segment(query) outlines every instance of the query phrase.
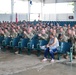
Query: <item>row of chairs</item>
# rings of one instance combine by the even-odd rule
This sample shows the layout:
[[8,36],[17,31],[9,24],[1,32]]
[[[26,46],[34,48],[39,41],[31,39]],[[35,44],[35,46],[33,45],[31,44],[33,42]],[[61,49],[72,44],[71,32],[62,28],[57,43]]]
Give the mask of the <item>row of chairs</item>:
[[[57,23],[62,26],[64,26],[64,24],[68,24],[66,25],[71,24],[69,25],[74,26],[76,23],[76,21],[42,21],[42,23],[50,24],[53,23],[55,25],[57,25]],[[40,22],[36,21],[33,21],[29,23],[33,24],[32,23],[35,25]]]
[[[47,45],[48,41],[44,40],[34,39],[36,38],[31,39],[31,40],[27,38],[22,38],[18,37],[14,38],[9,37],[3,38],[5,37],[0,36],[0,44],[2,47],[4,52],[5,50],[6,52],[6,48],[7,46],[11,47],[11,52],[14,52],[14,48],[18,48],[18,53],[21,54],[23,49],[25,48],[28,49],[28,54],[31,54],[32,50],[37,50],[37,54],[39,57],[42,50],[43,52],[43,49],[41,49],[41,46]],[[58,52],[57,50],[58,59],[60,60],[62,54],[68,54],[70,57],[70,61],[72,61],[72,57],[73,49],[72,44],[67,42],[60,42],[59,44],[61,45],[57,48]]]

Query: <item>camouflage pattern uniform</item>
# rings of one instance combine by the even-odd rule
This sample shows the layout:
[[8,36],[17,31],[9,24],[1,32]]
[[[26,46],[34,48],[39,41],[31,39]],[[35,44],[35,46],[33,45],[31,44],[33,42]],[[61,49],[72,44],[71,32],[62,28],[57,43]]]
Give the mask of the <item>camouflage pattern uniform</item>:
[[35,36],[34,35],[32,32],[28,34],[27,32],[23,34],[26,34],[24,35],[26,39],[27,38],[31,39]]
[[76,57],[76,35],[72,38],[74,38],[73,41],[73,53]]
[[4,35],[4,37],[10,37],[10,32],[5,32]]
[[18,34],[17,32],[12,32],[11,35],[12,38],[16,38]]

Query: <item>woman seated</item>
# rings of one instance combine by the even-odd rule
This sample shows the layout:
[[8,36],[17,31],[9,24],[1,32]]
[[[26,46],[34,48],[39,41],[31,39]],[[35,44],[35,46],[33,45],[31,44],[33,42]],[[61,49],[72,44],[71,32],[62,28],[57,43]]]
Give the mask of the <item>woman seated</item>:
[[57,48],[59,45],[58,39],[51,33],[50,35],[50,39],[48,45],[47,43],[46,49],[44,53],[44,59],[41,61],[47,61],[47,56],[49,52],[51,56],[51,62],[54,62],[54,53],[57,52]]

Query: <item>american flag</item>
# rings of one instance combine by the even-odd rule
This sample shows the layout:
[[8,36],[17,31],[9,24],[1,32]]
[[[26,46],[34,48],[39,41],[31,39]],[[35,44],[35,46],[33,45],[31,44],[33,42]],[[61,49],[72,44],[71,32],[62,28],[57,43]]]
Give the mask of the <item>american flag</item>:
[[16,12],[16,24],[18,21],[18,17]]

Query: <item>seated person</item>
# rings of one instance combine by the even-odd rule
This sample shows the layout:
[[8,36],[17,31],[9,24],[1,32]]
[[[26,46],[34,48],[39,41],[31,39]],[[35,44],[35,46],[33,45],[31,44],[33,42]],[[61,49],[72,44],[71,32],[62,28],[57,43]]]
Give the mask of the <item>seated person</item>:
[[59,42],[62,42],[63,36],[62,34],[59,34],[58,37]]
[[76,36],[74,36],[73,47],[73,59],[76,59]]
[[43,29],[42,29],[40,34],[38,34],[40,40],[41,39],[48,40],[48,36],[49,37],[45,30]]
[[44,59],[41,61],[46,61],[47,60],[47,56],[49,52],[50,53],[52,60],[51,58],[51,62],[54,62],[54,52],[57,52],[57,48],[59,45],[58,39],[51,33],[50,35],[50,39],[48,45],[47,43],[46,49],[44,53]]
[[58,38],[59,42],[68,42],[67,39],[69,38],[65,35],[63,35],[62,33],[58,35]]

